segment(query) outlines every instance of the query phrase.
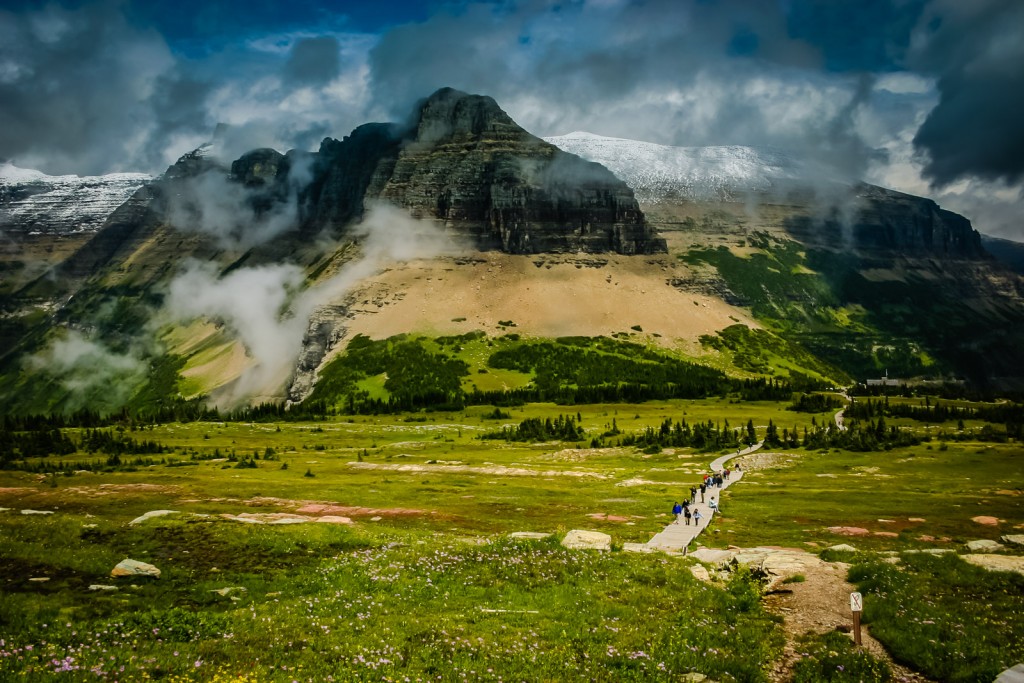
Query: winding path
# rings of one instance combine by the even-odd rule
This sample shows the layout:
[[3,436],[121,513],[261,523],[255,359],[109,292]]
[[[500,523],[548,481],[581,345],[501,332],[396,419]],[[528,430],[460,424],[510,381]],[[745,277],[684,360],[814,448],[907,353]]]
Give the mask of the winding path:
[[[691,510],[700,512],[703,518],[700,524],[692,523],[687,525],[681,517],[678,522],[674,521],[667,525],[665,529],[654,536],[646,545],[651,548],[664,551],[675,552],[684,552],[690,542],[700,534],[709,524],[714,512],[707,503],[698,502],[691,505]],[[712,472],[721,471],[729,460],[744,456],[761,448],[763,440],[734,454],[730,453],[716,459],[708,466]],[[730,473],[730,478],[724,481],[721,489],[710,488],[705,496],[705,500],[709,501],[713,496],[721,503],[721,493],[724,489],[740,480],[744,472],[735,470]]]

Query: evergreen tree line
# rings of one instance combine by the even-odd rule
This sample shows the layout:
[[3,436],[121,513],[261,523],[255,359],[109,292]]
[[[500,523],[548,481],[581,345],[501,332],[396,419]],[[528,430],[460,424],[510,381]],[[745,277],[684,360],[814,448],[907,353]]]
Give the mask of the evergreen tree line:
[[915,405],[901,402],[890,403],[887,396],[880,400],[863,400],[853,401],[843,415],[857,419],[870,419],[876,417],[891,417],[906,418],[927,423],[940,423],[958,420],[958,434],[983,440],[993,440],[998,433],[987,425],[980,430],[965,430],[963,420],[976,420],[1004,426],[1005,432],[1004,439],[1008,437],[1018,439],[1024,438],[1024,403],[1013,403],[1009,402],[990,405],[972,406],[958,406],[940,402],[933,405],[927,397],[923,405]]
[[0,464],[5,464],[18,459],[66,455],[81,451],[89,453],[101,452],[113,457],[124,455],[160,454],[173,450],[154,440],[138,440],[115,430],[86,429],[77,441],[58,428],[43,427],[25,431],[9,430],[6,426],[0,430]]
[[585,431],[572,416],[564,416],[560,414],[554,419],[527,418],[517,425],[482,434],[479,438],[484,439],[499,439],[512,442],[578,441],[585,438]]
[[647,450],[667,448],[692,448],[702,451],[713,451],[738,448],[744,442],[741,430],[731,428],[727,419],[722,423],[716,423],[710,420],[690,425],[685,419],[673,422],[672,418],[666,418],[658,428],[648,427],[639,433],[625,436],[618,443],[622,446],[634,446]]

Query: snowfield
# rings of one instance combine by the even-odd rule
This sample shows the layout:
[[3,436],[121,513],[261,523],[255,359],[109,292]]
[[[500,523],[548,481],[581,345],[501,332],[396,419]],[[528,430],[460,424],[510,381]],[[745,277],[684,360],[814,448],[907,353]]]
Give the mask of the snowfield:
[[797,181],[811,177],[809,166],[779,151],[740,146],[679,147],[618,138],[606,137],[584,132],[575,132],[565,135],[542,138],[565,151],[604,165],[633,189],[638,201],[654,204],[667,199],[705,200],[726,201],[740,199],[745,195],[775,191],[791,186]]
[[67,234],[83,232],[96,232],[110,214],[130,197],[140,187],[152,179],[149,175],[138,173],[119,173],[100,176],[51,176],[35,170],[19,168],[7,161],[0,165],[0,228],[6,232],[18,232],[32,234]]

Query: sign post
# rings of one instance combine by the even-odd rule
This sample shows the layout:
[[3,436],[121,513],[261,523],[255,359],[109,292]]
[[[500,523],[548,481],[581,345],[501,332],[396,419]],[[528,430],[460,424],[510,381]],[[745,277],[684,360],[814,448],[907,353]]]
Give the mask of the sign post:
[[854,642],[856,646],[860,647],[862,643],[861,640],[861,625],[860,620],[863,603],[863,599],[861,593],[857,592],[853,592],[850,596],[850,604],[853,617],[853,626]]

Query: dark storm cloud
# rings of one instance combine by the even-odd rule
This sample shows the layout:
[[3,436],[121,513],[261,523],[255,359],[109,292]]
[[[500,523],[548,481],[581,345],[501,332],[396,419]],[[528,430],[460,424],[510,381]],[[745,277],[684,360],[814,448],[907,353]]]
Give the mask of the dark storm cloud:
[[293,47],[289,58],[284,67],[284,77],[287,84],[300,85],[323,85],[338,77],[341,72],[340,47],[338,39],[332,35],[298,40]]
[[853,126],[857,108],[863,104],[864,76],[826,76],[820,51],[806,41],[792,38],[780,4],[757,1],[699,2],[664,0],[626,3],[606,0],[602,2],[473,4],[437,14],[425,23],[405,25],[386,34],[371,53],[372,87],[376,100],[397,114],[441,85],[491,95],[523,125],[538,134],[564,133],[579,127],[596,133],[680,145],[735,144],[768,145],[809,152],[846,173],[861,174],[877,152],[863,143]]
[[128,25],[115,2],[106,2],[70,10],[53,5],[23,14],[0,12],[0,155],[29,165],[43,166],[51,173],[97,173],[120,169],[133,170],[155,166],[161,158],[164,143],[181,131],[204,126],[203,109],[193,106],[203,99],[204,84],[179,78],[174,58],[158,33]]
[[915,39],[914,64],[922,70],[938,75],[939,102],[919,129],[914,139],[915,148],[927,155],[925,176],[941,185],[971,176],[1014,183],[1024,178],[1024,17],[1024,4],[1018,0],[979,0],[969,3],[935,2],[924,15]]

